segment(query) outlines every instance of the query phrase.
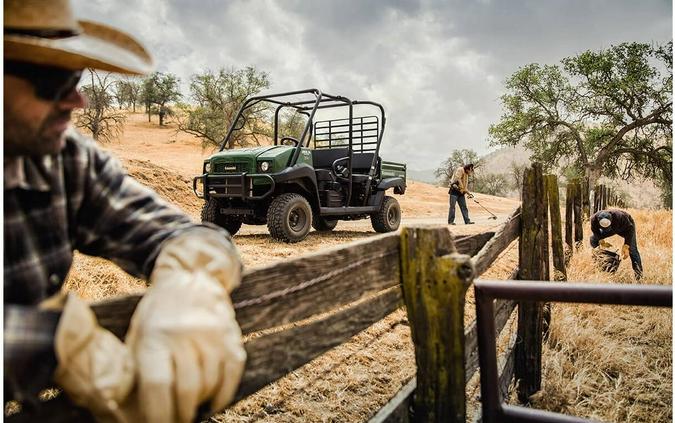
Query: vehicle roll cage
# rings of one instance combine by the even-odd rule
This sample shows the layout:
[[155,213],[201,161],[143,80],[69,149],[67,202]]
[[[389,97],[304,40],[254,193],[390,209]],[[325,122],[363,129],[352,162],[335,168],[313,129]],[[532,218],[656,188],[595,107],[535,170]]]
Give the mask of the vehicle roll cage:
[[[274,145],[278,145],[278,129],[280,111],[285,107],[294,108],[297,112],[309,117],[288,166],[296,165],[302,147],[309,147],[315,113],[320,109],[343,107],[349,107],[348,136],[348,161],[351,175],[354,131],[353,124],[353,110],[355,105],[371,105],[379,109],[380,113],[379,125],[380,125],[377,143],[369,171],[369,176],[374,176],[374,171],[379,155],[379,151],[384,131],[386,120],[383,105],[370,101],[354,101],[342,96],[337,96],[324,93],[317,89],[307,89],[276,94],[251,97],[244,102],[232,123],[226,136],[221,143],[219,151],[223,151],[228,144],[234,131],[243,128],[236,125],[243,116],[246,110],[262,102],[269,102],[277,105],[274,120]],[[282,97],[305,95],[306,99],[301,99],[297,101],[281,101]],[[350,192],[351,190],[351,176],[350,178]]]

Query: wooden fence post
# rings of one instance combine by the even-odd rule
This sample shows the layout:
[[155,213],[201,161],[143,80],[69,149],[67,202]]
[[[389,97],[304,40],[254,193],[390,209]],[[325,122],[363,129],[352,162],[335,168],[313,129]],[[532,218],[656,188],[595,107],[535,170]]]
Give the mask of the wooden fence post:
[[[533,164],[532,168],[525,170],[523,180],[523,201],[521,235],[519,246],[519,278],[525,280],[548,280],[547,268],[548,258],[548,225],[546,195],[542,173],[542,168],[540,164]],[[528,398],[541,388],[541,356],[542,350],[543,312],[541,303],[525,302],[519,302],[518,325],[518,341],[516,345],[515,366],[515,378],[518,382],[518,398],[523,403],[528,402]]]
[[555,175],[544,175],[547,190],[552,239],[551,240],[554,271],[554,275],[553,279],[557,281],[567,281],[564,253],[562,230],[559,196],[557,178]]
[[572,258],[573,252],[573,223],[574,207],[573,209],[575,193],[573,181],[568,181],[566,188],[566,197],[565,220],[565,242],[567,246],[566,251],[566,257],[567,261]]
[[417,386],[413,401],[414,421],[465,423],[465,364],[464,313],[465,293],[473,279],[474,271],[469,256],[456,253],[451,234],[444,228],[405,228],[401,235],[401,272],[403,293],[415,348],[417,371]]
[[583,198],[582,202],[583,210],[583,215],[584,219],[590,219],[590,194],[589,177],[582,177],[582,194]]
[[574,183],[575,187],[574,210],[574,244],[577,249],[583,241],[583,222],[582,207],[583,189],[581,181],[577,178]]

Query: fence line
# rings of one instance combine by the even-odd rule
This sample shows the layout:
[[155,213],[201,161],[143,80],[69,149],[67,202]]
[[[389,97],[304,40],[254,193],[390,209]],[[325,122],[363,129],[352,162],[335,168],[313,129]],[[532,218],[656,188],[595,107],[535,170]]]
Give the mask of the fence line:
[[601,210],[611,207],[626,208],[628,204],[618,195],[616,191],[605,185],[599,184],[601,185],[596,185],[594,192],[593,211],[594,213]]

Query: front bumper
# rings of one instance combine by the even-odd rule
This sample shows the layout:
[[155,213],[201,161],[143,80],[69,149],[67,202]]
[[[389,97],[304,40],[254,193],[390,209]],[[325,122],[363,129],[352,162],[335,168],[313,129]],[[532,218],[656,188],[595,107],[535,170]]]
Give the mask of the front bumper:
[[[193,180],[193,191],[198,198],[212,197],[219,198],[235,198],[255,200],[260,200],[266,198],[274,192],[275,186],[275,182],[271,175],[267,174],[251,174],[243,173],[239,174],[215,175],[207,173],[197,176]],[[268,179],[271,184],[254,184],[254,180],[258,181],[262,179]],[[266,187],[265,191],[256,193],[255,189],[261,186]],[[202,191],[198,192],[198,183],[202,183]]]

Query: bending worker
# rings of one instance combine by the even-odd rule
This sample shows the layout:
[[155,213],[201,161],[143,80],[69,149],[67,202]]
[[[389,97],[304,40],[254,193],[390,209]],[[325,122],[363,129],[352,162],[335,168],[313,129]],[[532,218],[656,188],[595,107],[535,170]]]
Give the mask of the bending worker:
[[468,191],[468,178],[474,171],[474,164],[470,163],[456,169],[451,179],[448,193],[450,194],[448,223],[454,226],[456,204],[459,204],[460,210],[462,214],[465,224],[475,224],[470,220],[465,195],[473,199],[473,195]]
[[[60,386],[72,402],[89,409],[98,420],[120,422],[192,422],[200,405],[207,405],[213,413],[232,401],[244,368],[245,354],[229,293],[240,283],[241,263],[227,232],[215,226],[193,223],[189,217],[126,174],[119,162],[69,126],[72,112],[85,104],[76,86],[85,68],[128,74],[144,75],[152,70],[152,58],[136,40],[110,27],[76,20],[68,0],[5,0],[4,5],[4,371],[5,400],[16,399],[30,404],[41,375]],[[110,259],[132,275],[148,279],[151,285],[135,310],[124,343],[101,327],[87,304],[72,294],[61,294],[62,285],[72,264],[74,251]],[[47,356],[53,357],[50,374],[44,375]]]
[[637,245],[636,226],[632,217],[625,211],[614,209],[597,211],[591,218],[591,226],[592,234],[590,238],[590,243],[593,248],[598,247],[602,239],[615,235],[621,236],[624,240],[624,244],[622,248],[623,258],[626,258],[626,250],[628,250],[635,276],[637,280],[641,279],[643,271],[641,260]]

